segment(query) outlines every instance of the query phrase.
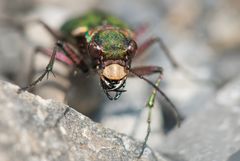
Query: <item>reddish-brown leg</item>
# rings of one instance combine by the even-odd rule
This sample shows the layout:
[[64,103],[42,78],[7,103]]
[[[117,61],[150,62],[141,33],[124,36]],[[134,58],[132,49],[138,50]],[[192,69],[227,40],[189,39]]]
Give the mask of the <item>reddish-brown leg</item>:
[[[57,60],[62,63],[67,65],[71,65],[70,66],[74,64],[74,62],[61,51],[57,51],[56,56],[55,55],[56,60]],[[52,50],[44,48],[45,47],[38,46],[35,48],[35,52],[33,53],[40,53],[45,55],[51,57],[51,56],[53,52]],[[33,56],[34,58],[34,55]]]
[[136,77],[136,75],[140,75],[142,76],[156,74],[154,73],[159,73],[161,76],[163,73],[163,68],[158,66],[142,66],[140,67],[135,67],[131,69],[131,71],[128,76],[131,77]]
[[[159,92],[165,99],[169,104],[172,110],[173,111],[177,121],[178,126],[180,125],[180,121],[181,119],[179,113],[176,108],[176,107],[163,91],[161,91],[161,89],[159,87],[160,80],[162,79],[163,72],[163,68],[158,66],[145,66],[141,67],[138,67],[130,69],[130,73],[132,73],[128,75],[131,77],[139,77],[139,78],[144,80],[145,81],[154,88],[153,91],[153,93]],[[145,76],[154,74],[158,73],[159,73],[159,77],[157,79],[155,83],[152,82],[148,79],[143,76]],[[150,96],[153,97],[155,97],[155,94],[154,94]],[[150,101],[150,104],[154,104],[152,103]],[[149,104],[149,102],[147,103]],[[155,91],[157,92],[154,92]],[[151,106],[153,105],[150,105]]]
[[78,55],[72,48],[72,47],[71,43],[61,42],[64,41],[66,38],[58,31],[54,30],[44,22],[40,20],[37,20],[38,23],[42,24],[45,29],[57,40],[56,46],[58,46],[64,53],[67,57],[67,58],[62,55],[56,54],[56,58],[66,63],[69,62],[67,59],[68,58],[75,64],[77,68],[78,68],[84,72],[87,72],[88,70],[88,68],[86,64],[83,60],[83,59],[78,56],[82,53],[78,53]]
[[[54,75],[53,71],[53,67],[58,51],[59,50],[63,51],[64,54],[72,61],[76,68],[77,68],[83,71],[83,72],[87,72],[88,70],[88,68],[84,61],[78,57],[77,53],[74,52],[68,44],[58,41],[55,46],[53,51],[49,62],[43,74],[39,77],[33,82],[26,87],[20,89],[20,91],[24,90],[28,90],[34,87],[37,83],[41,82],[44,77],[47,76],[48,79],[49,73],[52,73]],[[41,51],[48,55],[48,53],[46,53],[46,50],[42,49],[41,50]],[[65,63],[67,62],[65,61],[61,61]]]
[[[132,75],[128,75],[131,76],[136,76],[142,79],[152,86],[153,88],[152,94],[150,96],[147,102],[146,107],[150,108],[149,109],[147,121],[148,124],[147,133],[145,137],[143,145],[142,150],[140,153],[139,158],[141,157],[143,153],[147,143],[151,130],[151,109],[153,108],[156,96],[156,93],[159,92],[165,99],[170,105],[171,109],[173,112],[176,118],[178,126],[180,125],[180,116],[175,106],[171,101],[166,95],[163,91],[161,91],[159,87],[161,79],[162,79],[163,70],[161,67],[157,66],[145,66],[143,67],[139,67],[131,69],[130,71]],[[148,79],[143,76],[148,75],[154,74],[155,73],[159,73],[159,77],[157,79],[155,83],[153,83]]]
[[139,47],[136,54],[136,57],[139,57],[144,54],[145,51],[154,44],[157,44],[155,43],[159,44],[160,48],[162,49],[164,53],[168,58],[173,66],[174,67],[176,68],[180,66],[179,65],[174,58],[167,47],[164,43],[161,38],[157,37],[153,38],[151,38],[147,40],[141,45]]
[[[175,114],[177,121],[178,125],[180,123],[178,122],[180,117],[178,114],[177,110],[175,106],[172,102],[166,95],[163,91],[161,91],[159,87],[159,83],[162,78],[163,72],[163,68],[158,66],[144,66],[142,67],[138,67],[130,69],[130,73],[129,76],[132,77],[139,77],[139,78],[144,80],[145,81],[154,88],[153,91],[156,91],[160,93],[166,100],[171,106],[172,109]],[[154,74],[158,73],[159,73],[159,77],[157,79],[155,84],[148,79],[143,76],[145,76]],[[150,103],[153,104],[153,103],[154,102]],[[157,92],[152,92],[155,93]]]
[[80,58],[79,54],[78,54],[72,49],[74,48],[67,43],[63,43],[65,42],[58,41],[56,45],[60,48],[58,49],[61,49],[67,57],[71,59],[71,60],[75,65],[75,67],[79,69],[85,73],[89,71],[89,69],[84,60],[82,59],[84,58]]

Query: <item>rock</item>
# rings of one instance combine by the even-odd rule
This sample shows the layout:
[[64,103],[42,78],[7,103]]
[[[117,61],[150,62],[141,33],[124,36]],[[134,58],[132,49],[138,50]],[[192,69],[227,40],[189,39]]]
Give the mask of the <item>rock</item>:
[[[80,161],[92,161],[111,160],[118,161],[136,160],[141,150],[142,144],[124,135],[103,127],[99,124],[93,122],[89,119],[66,105],[50,100],[45,100],[39,97],[26,92],[24,92],[17,94],[18,87],[4,81],[0,81],[0,161],[28,161],[32,160],[65,161],[72,161],[76,160]],[[158,160],[163,161],[168,161],[158,154],[155,154],[151,149],[147,147],[143,155],[139,160],[143,160],[154,161]]]
[[[208,148],[214,148],[219,145],[224,146],[227,141],[218,143],[222,140],[223,133],[227,135],[226,131],[217,132],[216,128],[221,124],[221,120],[232,117],[236,119],[229,110],[229,109],[234,111],[234,107],[239,105],[238,96],[237,92],[230,94],[224,90],[218,91],[224,84],[235,77],[238,70],[239,63],[238,58],[240,37],[239,36],[239,27],[240,23],[236,20],[239,15],[239,2],[235,0],[227,1],[223,0],[217,1],[201,1],[181,0],[165,1],[153,0],[113,1],[105,0],[101,1],[91,0],[85,0],[81,1],[81,5],[76,5],[76,0],[63,1],[49,0],[51,1],[41,0],[32,1],[28,4],[29,0],[14,0],[10,2],[4,0],[0,2],[0,12],[15,15],[23,18],[23,14],[29,18],[40,18],[56,30],[68,16],[82,14],[90,8],[100,8],[120,17],[134,27],[138,26],[145,23],[149,25],[147,30],[139,41],[139,45],[147,38],[151,36],[160,36],[164,41],[179,63],[196,75],[199,80],[194,82],[183,71],[174,71],[159,47],[155,45],[148,50],[149,54],[144,57],[133,66],[146,65],[158,65],[164,67],[164,79],[161,84],[161,88],[169,97],[174,103],[184,117],[185,121],[180,129],[174,130],[166,140],[163,132],[164,122],[169,122],[175,118],[163,119],[161,112],[157,103],[152,120],[152,132],[149,139],[148,144],[151,148],[159,150],[166,151],[166,156],[172,160],[191,160],[199,157],[200,159],[207,158],[210,160],[212,156],[205,152],[201,152],[204,147],[207,151],[211,152]],[[118,101],[112,102],[108,100],[104,100],[104,105],[97,104],[100,111],[97,116],[103,125],[124,133],[129,135],[134,132],[134,137],[143,140],[146,132],[146,118],[147,110],[143,111],[139,117],[135,117],[144,106],[151,90],[150,86],[138,79],[128,80],[126,88],[128,91],[124,93]],[[23,85],[27,84],[27,74],[30,68],[26,68],[28,63],[21,62],[29,62],[29,53],[19,61],[18,52],[26,53],[24,47],[22,48],[21,34],[19,40],[14,38],[13,32],[9,26],[9,29],[0,29],[1,36],[0,41],[0,76],[7,80],[13,80],[18,84]],[[78,107],[78,102],[82,104],[86,103],[89,111],[88,100],[82,101],[80,89],[73,86],[73,93],[69,93],[63,92],[58,95],[59,87],[50,85],[44,86],[45,81],[41,82],[36,90],[46,98],[55,98],[48,95],[59,96],[63,100],[65,96],[75,96],[68,103],[73,107]],[[54,43],[49,35],[40,25],[34,23],[26,25],[25,31],[30,43],[27,46],[41,45],[47,47],[52,48]],[[233,161],[239,155],[239,151],[229,150],[229,156],[224,158]],[[220,151],[220,155],[216,152],[212,152],[215,157],[222,156],[227,153]],[[49,60],[49,57],[45,62],[38,59],[38,62],[43,63],[43,69]],[[94,86],[90,81],[89,86],[96,90],[99,87]],[[93,97],[86,95],[87,99],[93,100]],[[0,156],[5,156],[6,149],[2,154],[0,151]],[[64,117],[58,125],[58,126],[68,117]],[[53,81],[58,83],[59,77]],[[216,139],[214,140],[209,136],[213,135]],[[191,144],[198,146],[192,148]],[[13,75],[14,79],[8,79]],[[227,89],[235,89],[225,86]],[[75,123],[73,127],[79,127]],[[53,70],[57,71],[56,65]],[[71,81],[67,84],[73,85]],[[136,121],[138,126],[134,126]],[[153,76],[150,80],[154,81]],[[220,146],[215,149],[219,150]],[[13,46],[11,42],[15,42]],[[69,151],[69,147],[65,148]],[[177,151],[179,155],[175,154]]]
[[217,94],[216,99],[208,103],[207,107],[202,107],[202,109],[199,113],[191,115],[183,124],[181,128],[174,131],[169,135],[165,141],[164,146],[162,143],[161,149],[165,150],[168,153],[177,153],[187,160],[196,161],[214,161],[212,160],[221,161],[235,161],[240,160],[239,154],[240,146],[240,139],[239,135],[240,129],[240,116],[239,118],[240,112],[240,76],[234,80],[230,82],[221,89]]

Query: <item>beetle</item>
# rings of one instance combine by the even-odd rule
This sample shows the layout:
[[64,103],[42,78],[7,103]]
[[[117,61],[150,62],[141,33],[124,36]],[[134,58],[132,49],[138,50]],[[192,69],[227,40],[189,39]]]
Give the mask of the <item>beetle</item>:
[[[132,61],[143,55],[146,50],[154,44],[158,44],[170,61],[173,66],[177,68],[179,66],[160,37],[152,37],[148,39],[140,45],[136,41],[139,35],[143,32],[141,28],[134,31],[124,22],[121,19],[98,10],[94,10],[88,12],[82,16],[70,19],[61,26],[60,31],[54,30],[42,21],[38,20],[54,38],[57,41],[52,51],[47,50],[42,47],[37,47],[37,50],[44,54],[51,56],[50,60],[46,67],[45,71],[34,81],[27,86],[20,89],[21,90],[28,90],[43,80],[44,77],[48,77],[50,73],[54,74],[53,71],[54,62],[56,60],[80,70],[84,73],[88,73],[89,71],[93,71],[98,74],[103,91],[110,100],[117,100],[125,90],[124,88],[128,77],[137,77],[147,82],[153,89],[146,105],[149,109],[147,121],[148,125],[147,133],[139,157],[141,157],[146,146],[149,135],[151,131],[151,110],[154,104],[157,93],[161,94],[169,104],[176,118],[177,124],[180,125],[180,117],[175,106],[159,87],[163,72],[163,68],[159,66],[148,66],[132,67]],[[157,81],[153,82],[146,78],[147,75],[158,74]]]

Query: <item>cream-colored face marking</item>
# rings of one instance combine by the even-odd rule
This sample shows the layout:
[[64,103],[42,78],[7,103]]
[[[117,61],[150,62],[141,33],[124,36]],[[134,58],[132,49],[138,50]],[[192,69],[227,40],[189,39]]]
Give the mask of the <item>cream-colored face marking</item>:
[[124,67],[118,64],[111,64],[109,65],[104,68],[102,73],[104,77],[105,77],[111,80],[120,80],[124,78],[127,74],[127,73]]
[[77,36],[86,32],[87,32],[88,28],[84,26],[81,26],[72,31],[72,35],[75,36]]

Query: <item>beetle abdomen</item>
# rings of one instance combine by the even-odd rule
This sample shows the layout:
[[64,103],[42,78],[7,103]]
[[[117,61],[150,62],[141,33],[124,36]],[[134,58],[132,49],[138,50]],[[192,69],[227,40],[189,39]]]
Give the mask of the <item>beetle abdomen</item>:
[[109,15],[103,12],[98,10],[93,10],[95,11],[90,11],[85,14],[85,15],[78,17],[73,18],[67,21],[67,22],[63,24],[60,30],[66,35],[72,35],[72,32],[78,28],[88,31],[88,30],[104,25],[109,25],[121,28],[129,28],[128,25],[123,22],[123,21],[116,17],[111,15]]

